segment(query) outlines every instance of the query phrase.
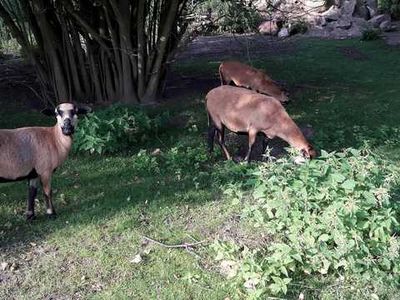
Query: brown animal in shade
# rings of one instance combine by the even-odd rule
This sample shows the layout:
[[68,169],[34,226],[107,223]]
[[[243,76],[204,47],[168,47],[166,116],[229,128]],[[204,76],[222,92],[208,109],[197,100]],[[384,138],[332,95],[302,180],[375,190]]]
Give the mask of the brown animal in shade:
[[58,105],[55,109],[46,109],[42,111],[44,114],[56,116],[57,124],[52,127],[28,127],[13,129],[0,129],[0,182],[4,182],[17,181],[27,179],[29,184],[29,192],[27,206],[26,218],[30,220],[35,218],[34,205],[34,200],[37,194],[37,190],[40,180],[44,193],[48,217],[52,218],[56,216],[52,201],[51,177],[53,173],[66,159],[72,145],[72,136],[75,130],[77,123],[77,114],[87,114],[91,109],[88,107],[79,107],[69,103],[65,103]]
[[253,91],[241,88],[226,85],[212,89],[206,96],[206,108],[208,113],[209,121],[208,140],[210,152],[213,152],[214,139],[216,134],[218,134],[218,141],[227,160],[231,158],[224,142],[224,133],[225,127],[234,132],[239,133],[247,133],[249,137],[249,147],[245,160],[250,161],[250,154],[258,132],[265,133],[267,138],[271,139],[277,136],[287,142],[293,147],[300,151],[304,158],[310,159],[316,157],[316,152],[312,146],[307,141],[299,128],[290,117],[280,102],[273,97],[260,94]]
[[286,92],[278,86],[278,84],[274,81],[265,73],[252,67],[237,61],[226,61],[221,63],[219,67],[219,72],[221,81],[221,85],[228,84],[228,85],[232,82],[237,86],[244,87],[260,93],[275,97],[278,100],[283,103],[288,101],[288,97]]

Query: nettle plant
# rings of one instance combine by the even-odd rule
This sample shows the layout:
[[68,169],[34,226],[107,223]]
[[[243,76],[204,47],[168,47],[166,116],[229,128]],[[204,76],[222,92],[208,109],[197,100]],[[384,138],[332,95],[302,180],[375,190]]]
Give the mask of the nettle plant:
[[382,280],[394,284],[400,280],[400,251],[399,224],[400,202],[396,199],[394,187],[397,182],[398,170],[393,166],[387,164],[377,156],[365,150],[349,149],[341,153],[328,153],[323,151],[319,158],[301,166],[296,166],[288,159],[280,159],[275,163],[261,164],[241,188],[248,191],[242,194],[229,187],[226,192],[233,205],[241,205],[242,218],[268,237],[262,247],[251,248],[239,244],[216,241],[212,246],[216,253],[217,260],[231,262],[234,272],[230,274],[231,282],[238,290],[252,297],[271,294],[286,294],[292,282],[299,278],[305,280],[314,276],[330,276],[337,279],[350,276],[366,280],[371,288],[360,291],[366,295],[374,290],[375,279],[379,275]]
[[119,105],[113,105],[106,109],[90,114],[85,118],[81,120],[75,135],[74,148],[76,152],[85,152],[103,154],[116,152],[128,149],[138,143],[143,143],[151,137],[155,135],[160,128],[162,123],[168,118],[167,114],[158,116],[153,118],[140,109],[130,108]]

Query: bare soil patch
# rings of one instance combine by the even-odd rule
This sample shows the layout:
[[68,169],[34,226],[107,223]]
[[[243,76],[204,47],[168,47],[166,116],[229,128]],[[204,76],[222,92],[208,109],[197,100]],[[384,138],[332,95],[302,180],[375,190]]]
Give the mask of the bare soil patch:
[[347,47],[337,47],[338,51],[341,53],[346,57],[353,60],[366,60],[369,58],[363,52],[358,49],[354,47],[349,47],[345,46]]

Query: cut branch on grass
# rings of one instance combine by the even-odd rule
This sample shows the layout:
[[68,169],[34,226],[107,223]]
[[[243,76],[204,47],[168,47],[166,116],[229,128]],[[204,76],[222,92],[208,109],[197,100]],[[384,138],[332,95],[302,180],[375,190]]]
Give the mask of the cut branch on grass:
[[165,244],[156,240],[150,238],[146,236],[142,236],[143,239],[149,242],[151,242],[166,248],[181,248],[185,249],[197,247],[201,245],[203,245],[208,242],[208,240],[204,240],[192,243],[173,244]]

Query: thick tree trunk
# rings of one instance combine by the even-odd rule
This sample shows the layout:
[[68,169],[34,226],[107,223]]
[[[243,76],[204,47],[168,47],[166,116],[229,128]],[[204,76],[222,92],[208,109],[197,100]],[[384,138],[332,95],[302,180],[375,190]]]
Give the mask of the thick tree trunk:
[[0,3],[0,15],[35,67],[45,92],[50,88],[56,97],[55,102],[71,100],[120,101],[127,103],[144,103],[155,100],[164,77],[168,55],[176,46],[185,27],[179,18],[183,11],[187,0],[104,0],[95,2],[91,0],[12,0],[18,2],[24,15],[20,20],[16,19],[11,6]]
[[174,22],[176,20],[179,4],[179,0],[171,0],[170,3],[167,15],[166,14],[165,22],[163,22],[163,28],[160,36],[158,40],[157,53],[148,84],[147,83],[146,91],[142,99],[143,102],[151,102],[155,100],[157,96],[158,92],[158,88],[160,84],[160,80],[162,77],[163,70],[165,67],[165,58],[167,47]]

